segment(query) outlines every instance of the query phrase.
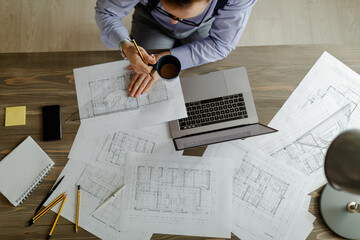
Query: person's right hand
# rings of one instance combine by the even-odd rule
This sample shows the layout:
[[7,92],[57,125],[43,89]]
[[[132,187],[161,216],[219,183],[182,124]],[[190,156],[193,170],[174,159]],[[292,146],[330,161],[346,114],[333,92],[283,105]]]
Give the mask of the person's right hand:
[[148,54],[143,48],[139,46],[139,48],[146,62],[145,64],[138,52],[134,44],[128,42],[123,45],[123,51],[128,59],[134,71],[139,74],[149,74],[153,67],[146,64],[147,63],[152,64],[156,64],[156,59],[155,57]]

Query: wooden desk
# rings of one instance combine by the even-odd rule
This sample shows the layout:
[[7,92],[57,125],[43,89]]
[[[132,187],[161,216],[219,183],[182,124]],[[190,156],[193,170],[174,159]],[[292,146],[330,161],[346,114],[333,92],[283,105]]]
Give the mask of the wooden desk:
[[[55,217],[53,212],[48,213],[46,217],[31,227],[25,227],[38,205],[45,196],[67,162],[67,156],[80,122],[64,123],[73,113],[77,112],[77,105],[73,74],[72,70],[79,67],[119,60],[120,56],[118,52],[105,51],[107,52],[70,52],[48,53],[10,54],[0,54],[0,160],[4,157],[27,136],[31,135],[56,163],[55,168],[44,181],[24,204],[16,208],[9,203],[6,198],[0,195],[0,239],[46,239]],[[237,49],[224,60],[185,71],[181,76],[186,76],[206,73],[211,71],[243,66],[247,69],[260,121],[265,124],[269,122],[324,51],[326,50],[360,74],[360,44],[347,44],[345,45],[307,45],[285,46],[245,47]],[[42,141],[41,106],[56,104],[61,105],[63,125],[63,137],[62,141],[48,142]],[[308,239],[340,239],[325,226],[319,215],[318,206],[318,200],[320,189],[311,193],[312,199],[309,210],[316,216],[315,227]],[[59,239],[97,239],[96,237],[80,228],[78,235],[74,233],[74,224],[61,217],[52,237]],[[4,127],[4,107],[27,105],[27,126]],[[152,239],[204,240],[209,238],[175,236],[154,234]],[[197,155],[202,154],[203,148],[197,148],[185,153]],[[238,239],[234,235],[231,239]]]

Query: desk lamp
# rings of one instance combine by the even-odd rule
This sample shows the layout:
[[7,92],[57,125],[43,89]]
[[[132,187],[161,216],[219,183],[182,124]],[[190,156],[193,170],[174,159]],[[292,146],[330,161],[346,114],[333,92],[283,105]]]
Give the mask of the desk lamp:
[[339,235],[346,238],[353,239],[360,239],[360,130],[351,129],[341,133],[331,144],[326,154],[324,166],[326,177],[329,183],[324,188],[320,197],[320,212],[323,219],[330,229]]

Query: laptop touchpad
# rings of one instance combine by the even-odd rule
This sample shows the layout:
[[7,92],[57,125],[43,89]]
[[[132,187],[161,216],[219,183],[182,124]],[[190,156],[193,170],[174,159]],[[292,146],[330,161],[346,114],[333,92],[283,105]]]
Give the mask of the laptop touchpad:
[[182,78],[181,81],[185,102],[190,102],[197,101],[214,98],[223,96],[228,95],[228,93],[223,73],[221,72],[212,72],[214,73],[202,75],[194,77],[194,76],[186,78]]

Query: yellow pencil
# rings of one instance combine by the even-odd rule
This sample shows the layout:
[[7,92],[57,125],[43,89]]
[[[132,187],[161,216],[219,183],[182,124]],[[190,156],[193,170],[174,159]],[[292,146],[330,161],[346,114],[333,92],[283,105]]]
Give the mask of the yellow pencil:
[[56,218],[54,223],[48,236],[48,239],[50,239],[54,229],[56,225],[60,215],[63,207],[66,200],[67,195],[65,193],[65,196],[64,196],[62,204]]
[[29,225],[29,226],[36,222],[38,220],[54,206],[63,199],[65,193],[62,194],[53,201],[46,207],[30,220]]
[[[139,54],[143,61],[143,62],[147,64],[147,63],[144,58],[135,40],[136,39],[132,39],[133,42]],[[153,77],[150,71],[149,74],[153,79]]]
[[50,208],[48,208],[42,213],[37,217],[32,220],[35,222],[38,220],[50,210],[52,210],[50,209],[56,205],[61,201],[62,201],[63,197],[63,196],[61,197],[54,202],[50,205],[48,207]]
[[80,185],[78,185],[77,198],[77,207],[76,220],[76,224],[75,231],[77,234],[78,230],[78,226],[79,216],[79,212],[80,196]]

